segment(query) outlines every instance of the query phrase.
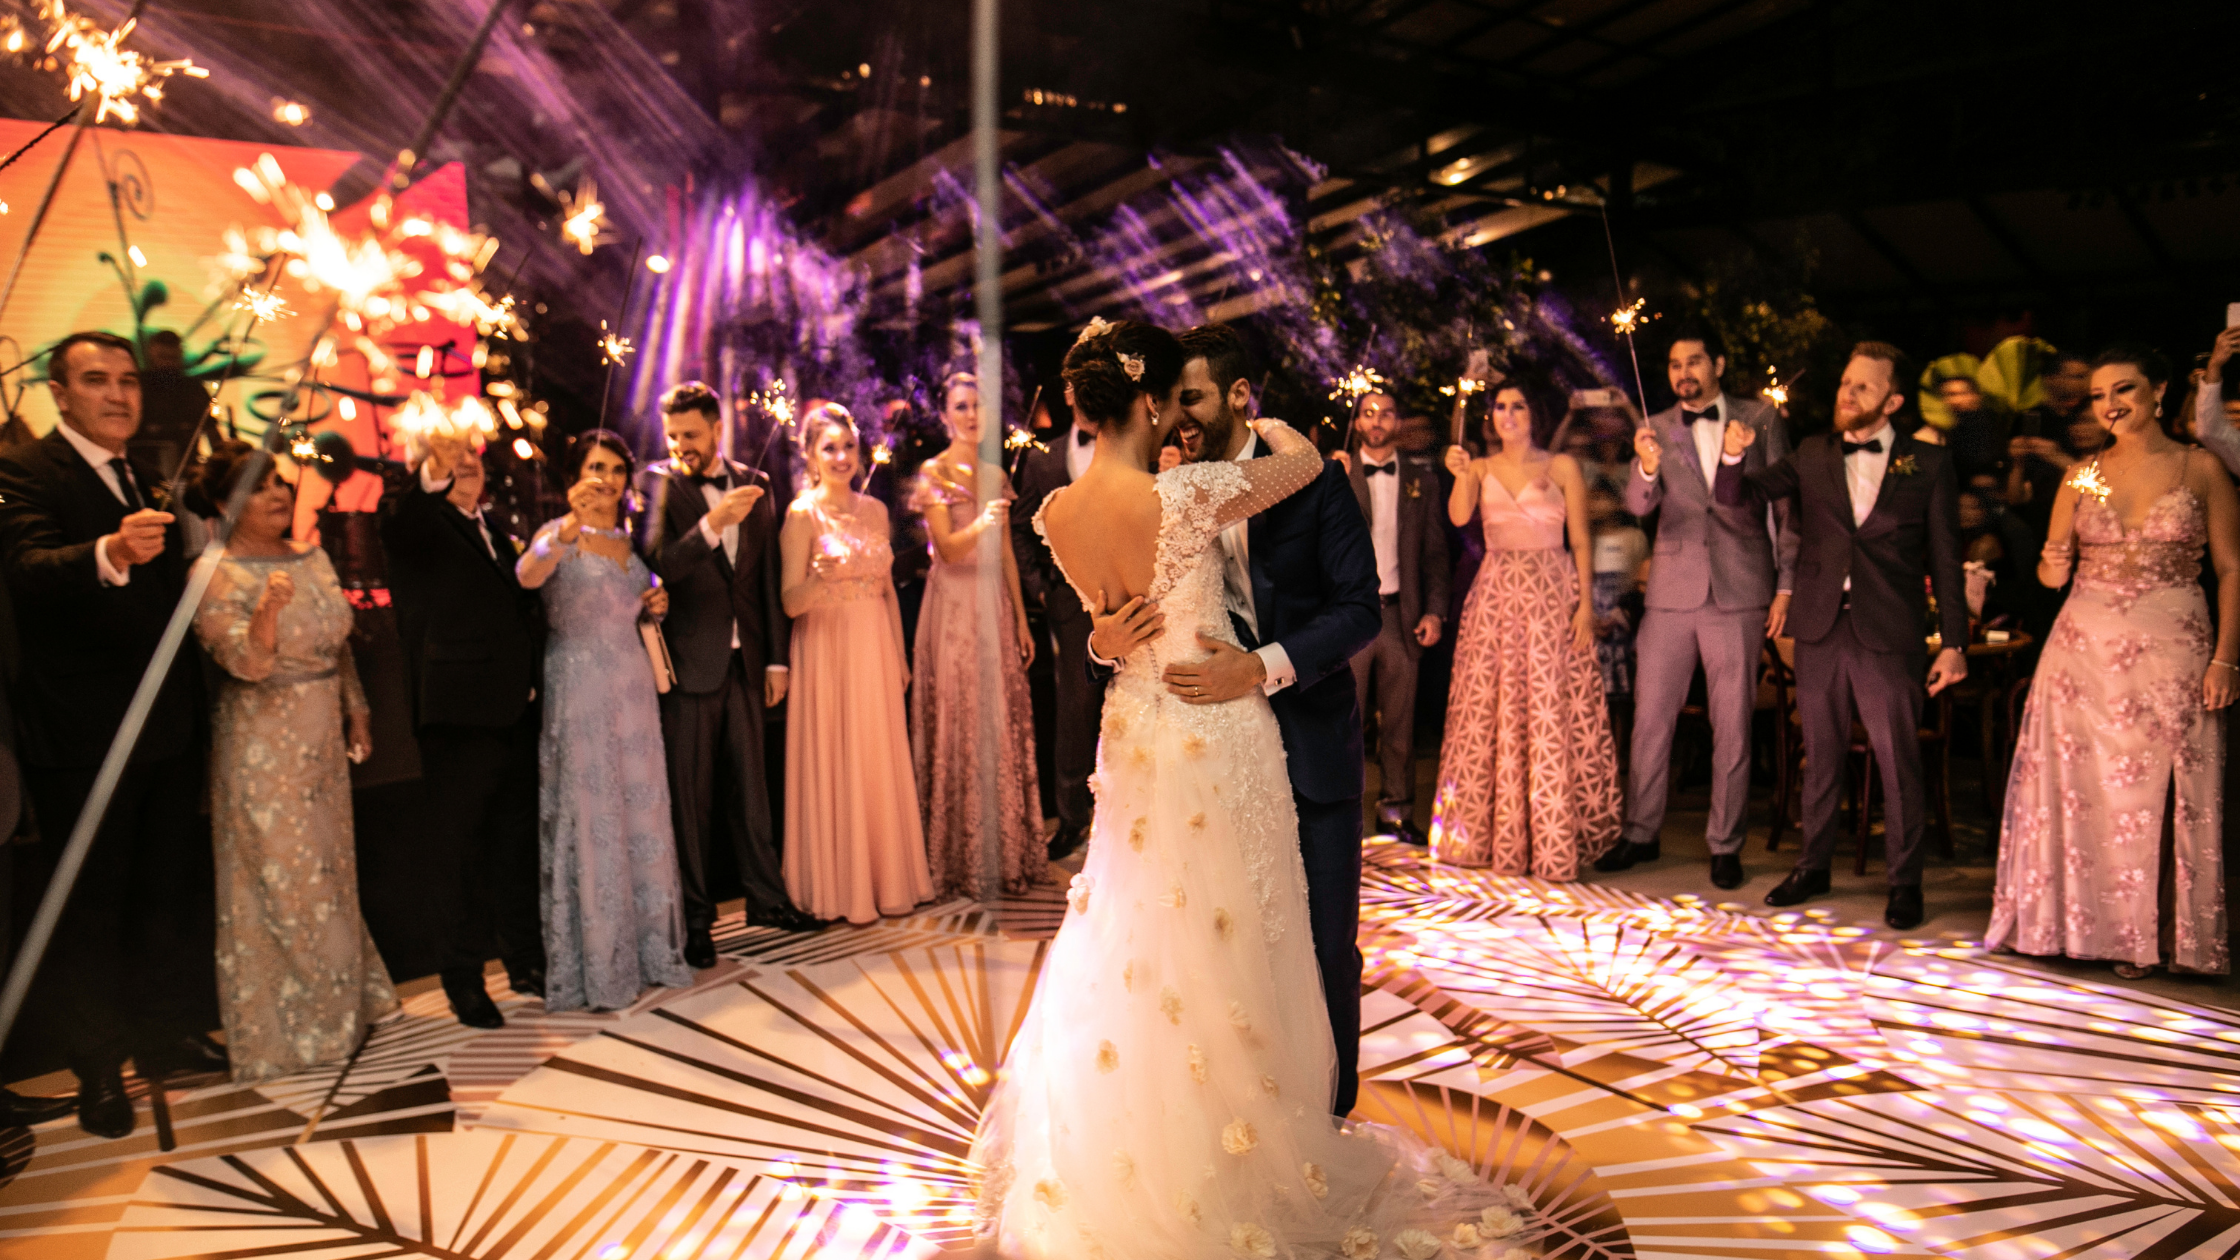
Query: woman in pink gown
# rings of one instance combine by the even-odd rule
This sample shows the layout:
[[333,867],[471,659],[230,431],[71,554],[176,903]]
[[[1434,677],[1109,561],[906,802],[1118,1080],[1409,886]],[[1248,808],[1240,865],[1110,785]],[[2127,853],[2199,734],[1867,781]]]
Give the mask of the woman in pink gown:
[[852,488],[863,461],[858,432],[846,409],[827,403],[811,409],[801,421],[800,442],[813,485],[789,510],[780,535],[783,603],[792,622],[783,873],[793,902],[813,917],[863,923],[906,912],[933,897],[909,755],[904,696],[909,680],[891,571],[890,523],[884,504]]
[[[943,897],[970,897],[984,902],[1022,893],[1044,878],[1049,865],[1040,825],[1041,811],[1026,668],[1033,656],[1007,520],[1011,490],[1007,480],[985,504],[978,495],[981,418],[976,380],[960,373],[943,382],[943,419],[952,443],[923,467],[916,501],[934,552],[918,624],[915,653],[918,675],[911,701],[912,744],[933,876]],[[984,684],[980,652],[981,538],[991,530],[1001,557],[996,635],[1000,682],[992,694]],[[981,769],[987,757],[996,760],[999,845],[992,853],[983,851]],[[986,735],[989,707],[994,706],[994,743]]]
[[[2240,508],[2230,481],[2213,455],[2172,442],[2155,420],[2168,374],[2156,354],[2110,352],[2091,376],[2092,412],[2114,439],[2098,456],[2074,469],[2057,493],[2038,577],[2058,590],[2076,560],[2074,585],[2041,654],[2010,771],[1992,919],[1984,941],[1992,949],[2110,961],[2123,978],[2141,978],[2164,960],[2175,970],[2224,975],[2229,969],[2221,855],[2223,719],[2240,681]],[[2218,573],[2221,617],[2213,651],[2206,603],[2198,578],[2205,543]]]
[[1553,416],[1554,403],[1512,383],[1495,392],[1487,424],[1499,446],[1486,458],[1472,459],[1460,445],[1449,449],[1445,463],[1456,478],[1449,514],[1459,527],[1480,514],[1487,550],[1462,612],[1431,833],[1432,852],[1439,861],[1567,882],[1616,840],[1622,819],[1615,753],[1594,646],[1592,575],[1584,479],[1575,460],[1534,445],[1535,406]]

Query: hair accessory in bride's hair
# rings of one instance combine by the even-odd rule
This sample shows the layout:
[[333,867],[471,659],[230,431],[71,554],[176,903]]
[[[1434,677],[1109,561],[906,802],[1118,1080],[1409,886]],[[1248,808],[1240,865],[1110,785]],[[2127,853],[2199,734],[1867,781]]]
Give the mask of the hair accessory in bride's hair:
[[1145,364],[1143,356],[1120,353],[1115,355],[1130,381],[1141,381],[1145,369]]
[[1093,337],[1104,334],[1112,330],[1112,325],[1100,316],[1094,316],[1087,324],[1077,338],[1076,345],[1088,340]]

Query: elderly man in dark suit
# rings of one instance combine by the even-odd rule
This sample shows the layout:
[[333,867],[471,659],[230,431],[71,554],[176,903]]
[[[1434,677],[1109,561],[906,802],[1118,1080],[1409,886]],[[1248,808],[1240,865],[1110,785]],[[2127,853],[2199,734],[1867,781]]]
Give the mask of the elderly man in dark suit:
[[[184,587],[188,561],[157,470],[126,455],[142,416],[139,371],[132,343],[102,332],[67,336],[51,350],[48,378],[61,421],[45,438],[0,453],[0,559],[20,627],[20,749],[35,815],[52,853],[70,834]],[[196,928],[211,902],[207,841],[197,806],[203,790],[200,689],[192,663],[182,654],[167,673],[69,897],[44,964],[43,980],[59,1007],[69,1064],[79,1080],[79,1124],[97,1137],[124,1137],[135,1127],[120,1068],[129,1054],[143,1073],[227,1070],[224,1052],[199,1033],[193,1015],[214,981],[211,944]]]
[[1076,412],[1071,428],[1051,438],[1045,448],[1030,450],[1021,466],[1017,484],[1018,499],[1009,518],[1024,600],[1043,607],[1056,648],[1054,679],[1056,695],[1054,766],[1059,829],[1048,844],[1048,856],[1054,861],[1075,852],[1086,841],[1094,804],[1088,780],[1093,772],[1106,682],[1089,668],[1087,645],[1094,619],[1058,568],[1050,549],[1033,526],[1034,516],[1051,493],[1066,486],[1086,471],[1095,450],[1096,422]]
[[1796,540],[1786,500],[1773,504],[1771,532],[1763,505],[1719,506],[1712,489],[1728,421],[1744,424],[1762,437],[1745,457],[1744,471],[1755,471],[1786,456],[1789,445],[1779,413],[1760,401],[1725,396],[1720,383],[1727,361],[1714,334],[1685,327],[1673,337],[1668,355],[1668,377],[1678,401],[1635,431],[1636,456],[1623,493],[1627,509],[1639,518],[1657,514],[1656,540],[1636,650],[1635,709],[1626,825],[1619,845],[1594,863],[1598,871],[1619,871],[1660,856],[1660,836],[1668,795],[1672,747],[1678,719],[1699,661],[1704,671],[1713,743],[1713,784],[1706,830],[1712,884],[1726,890],[1741,885],[1753,725],[1762,643],[1781,634],[1791,597]]
[[709,386],[692,381],[668,389],[660,403],[669,459],[651,464],[640,474],[641,549],[671,595],[663,626],[678,679],[661,700],[675,839],[679,856],[686,923],[685,960],[696,968],[711,968],[717,962],[711,932],[716,910],[708,861],[719,834],[727,835],[745,895],[749,924],[810,931],[820,924],[794,906],[786,892],[770,804],[763,745],[765,713],[785,700],[789,678],[789,624],[780,599],[779,523],[767,476],[720,455],[721,405]]
[[1829,892],[1836,809],[1854,717],[1864,726],[1882,774],[1886,800],[1887,922],[1899,931],[1917,927],[1923,917],[1920,846],[1925,827],[1925,793],[1917,732],[1925,699],[1921,670],[1927,585],[1935,590],[1943,646],[1927,673],[1927,697],[1965,678],[1968,629],[1955,471],[1949,449],[1898,434],[1889,421],[1902,408],[1911,374],[1901,351],[1885,343],[1856,345],[1838,386],[1834,433],[1810,437],[1790,456],[1759,471],[1746,471],[1742,462],[1759,435],[1745,424],[1728,422],[1715,489],[1722,506],[1790,501],[1800,543],[1789,628],[1796,641],[1797,694],[1804,736],[1803,850],[1795,868],[1764,900],[1783,907]]
[[485,990],[483,970],[494,941],[516,993],[542,995],[544,959],[538,895],[541,617],[536,595],[522,590],[514,573],[521,544],[482,509],[486,473],[480,456],[459,439],[438,437],[416,464],[418,482],[390,507],[381,528],[406,665],[428,805],[442,841],[426,881],[441,936],[440,978],[456,1017],[473,1028],[497,1028],[505,1021]]
[[1414,715],[1420,656],[1441,638],[1452,578],[1436,463],[1427,455],[1398,449],[1401,419],[1396,399],[1385,393],[1368,393],[1358,401],[1354,425],[1358,456],[1349,462],[1350,485],[1368,527],[1375,554],[1382,620],[1379,636],[1353,656],[1351,664],[1362,714],[1376,714],[1381,789],[1378,810],[1379,822],[1409,844],[1428,843],[1414,819]]

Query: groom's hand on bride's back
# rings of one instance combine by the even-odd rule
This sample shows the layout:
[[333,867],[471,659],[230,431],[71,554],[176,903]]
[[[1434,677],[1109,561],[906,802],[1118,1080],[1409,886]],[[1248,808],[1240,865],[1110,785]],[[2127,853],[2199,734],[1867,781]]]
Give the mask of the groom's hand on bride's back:
[[1104,661],[1119,662],[1140,646],[1157,638],[1163,633],[1164,617],[1157,604],[1138,595],[1116,609],[1109,608],[1106,593],[1100,589],[1092,618],[1093,626],[1088,645],[1094,656]]
[[1173,693],[1189,704],[1212,704],[1233,700],[1261,687],[1267,677],[1267,667],[1263,657],[1199,632],[1196,636],[1199,646],[1211,654],[1199,662],[1172,665],[1164,672],[1163,679]]

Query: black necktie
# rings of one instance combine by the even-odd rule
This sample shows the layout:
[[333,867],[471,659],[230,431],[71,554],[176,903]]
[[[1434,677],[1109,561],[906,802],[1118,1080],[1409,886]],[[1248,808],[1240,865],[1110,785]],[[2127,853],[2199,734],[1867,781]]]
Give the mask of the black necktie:
[[120,491],[129,510],[136,511],[143,509],[145,505],[139,493],[132,477],[126,460],[120,457],[108,460],[108,466],[116,477]]
[[1087,431],[1076,428],[1074,438],[1076,446],[1089,446],[1094,443],[1096,435]]
[[1861,443],[1854,443],[1847,441],[1840,441],[1841,453],[1846,458],[1857,453],[1879,453],[1884,449],[1881,440],[1877,438]]
[[1371,476],[1382,474],[1396,475],[1397,469],[1397,459],[1388,463],[1380,464],[1366,461],[1363,465],[1364,476]]
[[1690,425],[1698,422],[1705,421],[1716,423],[1719,419],[1718,408],[1714,407],[1700,412],[1683,409],[1683,422]]

